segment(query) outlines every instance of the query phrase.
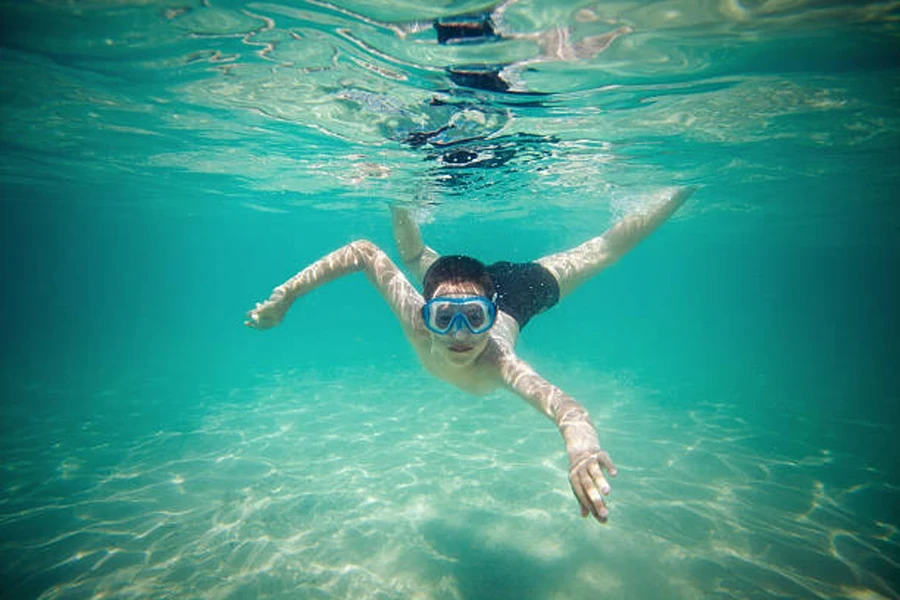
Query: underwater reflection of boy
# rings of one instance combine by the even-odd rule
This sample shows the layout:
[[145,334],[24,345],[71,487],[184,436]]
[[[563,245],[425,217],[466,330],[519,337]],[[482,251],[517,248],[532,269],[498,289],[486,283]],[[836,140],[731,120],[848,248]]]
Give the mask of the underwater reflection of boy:
[[323,257],[274,289],[270,297],[247,313],[246,326],[264,330],[278,325],[296,299],[321,285],[346,274],[362,271],[379,291],[401,323],[404,332],[427,371],[469,393],[483,395],[503,386],[517,394],[555,422],[563,437],[570,463],[569,480],[584,516],[590,514],[603,523],[609,518],[604,498],[611,491],[606,476],[616,476],[616,469],[608,454],[600,448],[596,431],[585,410],[578,402],[537,373],[513,352],[520,330],[535,315],[551,307],[590,278],[620,258],[676,211],[691,195],[694,189],[680,188],[646,212],[627,216],[601,235],[574,248],[527,263],[500,262],[487,266],[467,256],[441,256],[424,244],[418,227],[405,210],[393,207],[394,237],[405,265],[424,285],[421,295],[384,252],[368,240],[357,240]]

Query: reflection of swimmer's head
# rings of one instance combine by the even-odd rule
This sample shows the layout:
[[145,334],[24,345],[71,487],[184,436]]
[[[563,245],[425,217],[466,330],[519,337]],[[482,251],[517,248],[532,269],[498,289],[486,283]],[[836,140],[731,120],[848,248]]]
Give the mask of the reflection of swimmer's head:
[[445,165],[450,165],[454,166],[461,165],[467,165],[475,161],[479,158],[479,154],[470,150],[462,149],[458,150],[453,150],[443,153],[440,157],[440,162]]

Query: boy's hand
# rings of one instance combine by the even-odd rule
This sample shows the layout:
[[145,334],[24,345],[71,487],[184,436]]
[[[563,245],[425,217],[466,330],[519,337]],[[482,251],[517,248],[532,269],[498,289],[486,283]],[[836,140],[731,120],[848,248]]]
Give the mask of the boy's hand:
[[243,323],[249,327],[260,330],[269,329],[278,325],[282,321],[287,309],[286,302],[271,299],[271,298],[262,303],[257,303],[255,308],[247,313],[247,320]]
[[603,451],[597,451],[586,455],[573,462],[569,474],[570,483],[575,494],[581,504],[582,516],[593,515],[599,522],[603,523],[607,521],[609,512],[605,505],[604,497],[610,493],[610,487],[604,474],[604,470],[610,477],[616,477],[617,471],[607,452]]

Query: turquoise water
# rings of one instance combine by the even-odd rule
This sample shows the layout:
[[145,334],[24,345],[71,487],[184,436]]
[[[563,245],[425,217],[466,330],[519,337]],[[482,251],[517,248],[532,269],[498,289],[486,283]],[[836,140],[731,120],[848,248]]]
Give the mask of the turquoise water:
[[[503,40],[438,45],[432,19],[491,8],[478,2],[309,2],[48,0],[2,3],[0,229],[4,337],[0,455],[0,594],[5,598],[373,598],[455,599],[900,598],[898,336],[900,57],[896,4],[837,2],[516,2],[494,12]],[[369,238],[393,255],[388,206],[397,201],[415,213],[427,242],[442,253],[470,253],[485,260],[529,260],[579,244],[672,185],[700,186],[676,217],[616,265],[526,327],[519,355],[586,406],[621,473],[613,483],[609,525],[583,520],[567,484],[564,447],[553,425],[511,393],[471,397],[425,374],[386,307],[361,274],[339,280],[298,301],[281,327],[261,334],[242,327],[243,313],[304,265],[356,238]],[[506,93],[452,80],[449,70],[503,64]]]

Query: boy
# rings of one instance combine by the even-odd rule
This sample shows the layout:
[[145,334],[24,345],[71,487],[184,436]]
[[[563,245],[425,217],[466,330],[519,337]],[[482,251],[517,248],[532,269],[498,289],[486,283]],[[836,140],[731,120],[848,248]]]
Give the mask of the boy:
[[690,197],[694,190],[682,187],[646,213],[629,215],[601,235],[567,251],[543,257],[532,263],[496,263],[487,267],[472,257],[439,255],[423,243],[419,229],[404,209],[392,208],[394,235],[402,260],[423,285],[423,295],[419,293],[384,252],[367,240],[357,240],[322,258],[274,289],[269,299],[249,311],[244,325],[263,330],[278,325],[295,299],[324,284],[348,273],[363,271],[390,306],[423,365],[431,373],[465,391],[482,396],[502,386],[520,396],[555,422],[563,437],[570,463],[569,480],[584,516],[593,515],[599,522],[606,522],[609,514],[603,498],[611,491],[605,475],[616,476],[616,469],[607,453],[600,449],[595,429],[582,405],[539,375],[513,352],[520,330],[535,315],[546,310],[621,257],[669,217]]

